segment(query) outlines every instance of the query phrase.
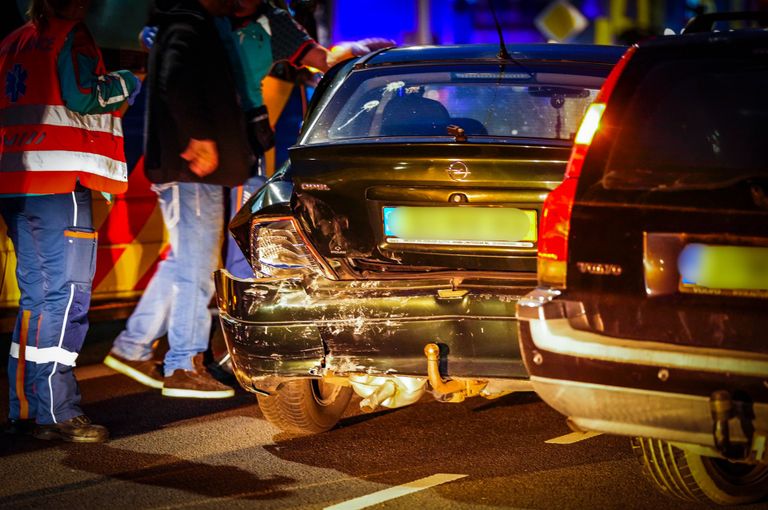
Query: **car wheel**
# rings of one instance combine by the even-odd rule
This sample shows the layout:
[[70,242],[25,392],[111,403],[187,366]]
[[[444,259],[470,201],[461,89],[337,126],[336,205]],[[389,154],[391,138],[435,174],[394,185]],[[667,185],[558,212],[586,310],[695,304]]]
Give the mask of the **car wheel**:
[[768,496],[768,465],[732,462],[722,459],[704,456],[678,448],[663,440],[643,438],[633,438],[632,448],[643,468],[643,472],[661,492],[684,500],[709,502],[724,505],[744,504],[758,501]]
[[346,409],[352,395],[352,388],[326,383],[318,379],[299,379],[283,383],[273,395],[267,396],[258,395],[258,402],[264,416],[274,425],[288,432],[308,435],[326,431],[335,426]]

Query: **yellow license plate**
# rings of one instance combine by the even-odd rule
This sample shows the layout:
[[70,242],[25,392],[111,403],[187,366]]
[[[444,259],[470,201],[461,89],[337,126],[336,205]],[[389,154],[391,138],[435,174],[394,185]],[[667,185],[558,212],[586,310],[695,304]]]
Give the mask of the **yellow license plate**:
[[537,211],[505,207],[473,207],[467,206],[445,207],[389,206],[383,208],[383,225],[385,238],[388,243],[399,244],[418,244],[526,248],[534,248],[537,237]]
[[680,288],[681,292],[712,294],[737,295],[761,297],[768,297],[768,247],[715,245],[709,245],[698,243],[691,243],[684,248],[678,260],[678,266],[680,274]]

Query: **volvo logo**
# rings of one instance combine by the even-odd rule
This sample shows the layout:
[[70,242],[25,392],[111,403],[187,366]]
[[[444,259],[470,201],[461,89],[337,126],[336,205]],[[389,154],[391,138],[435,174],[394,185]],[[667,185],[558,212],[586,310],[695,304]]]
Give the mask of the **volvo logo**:
[[467,166],[464,162],[460,161],[453,161],[446,170],[447,173],[450,178],[455,181],[463,181],[467,179],[471,174]]

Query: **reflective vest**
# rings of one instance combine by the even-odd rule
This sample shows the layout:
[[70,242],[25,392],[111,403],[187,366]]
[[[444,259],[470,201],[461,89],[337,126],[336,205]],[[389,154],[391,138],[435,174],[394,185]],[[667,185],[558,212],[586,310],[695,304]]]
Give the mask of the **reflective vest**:
[[[77,182],[90,189],[112,193],[123,193],[127,188],[127,168],[124,151],[121,120],[118,113],[81,114],[68,109],[63,101],[57,67],[57,60],[68,35],[79,22],[50,19],[42,30],[29,22],[5,38],[0,45],[0,194],[26,194],[67,193],[74,190]],[[96,48],[99,58],[96,72],[99,76],[107,74],[100,54]]]

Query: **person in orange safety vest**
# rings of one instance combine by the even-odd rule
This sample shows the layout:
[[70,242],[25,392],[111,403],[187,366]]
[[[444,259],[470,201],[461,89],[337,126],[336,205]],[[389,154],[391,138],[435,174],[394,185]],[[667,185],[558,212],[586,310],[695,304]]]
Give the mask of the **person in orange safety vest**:
[[17,257],[17,277],[21,295],[18,315],[12,339],[8,369],[10,384],[9,422],[6,433],[32,433],[36,438],[98,443],[107,439],[107,429],[91,422],[80,409],[80,394],[73,368],[88,328],[87,316],[94,273],[97,241],[91,218],[91,190],[119,194],[127,189],[127,169],[123,147],[123,133],[118,109],[137,95],[141,84],[129,71],[106,73],[101,55],[83,20],[91,0],[31,0],[29,14],[32,20],[6,37],[0,44],[0,209]]

